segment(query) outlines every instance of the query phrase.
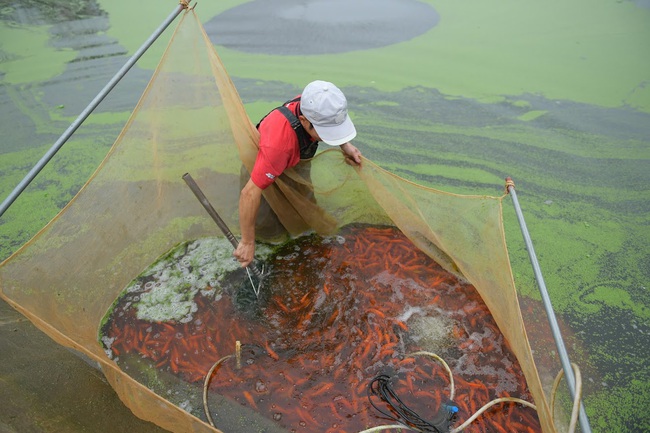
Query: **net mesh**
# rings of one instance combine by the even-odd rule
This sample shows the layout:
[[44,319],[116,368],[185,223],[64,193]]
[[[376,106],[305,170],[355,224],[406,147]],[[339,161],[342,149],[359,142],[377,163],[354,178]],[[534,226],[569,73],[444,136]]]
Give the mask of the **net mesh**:
[[[248,117],[235,88],[193,10],[184,13],[154,75],[125,128],[98,169],[72,201],[30,241],[2,264],[0,275],[2,297],[60,344],[73,348],[96,360],[121,399],[136,415],[173,431],[215,431],[209,424],[178,407],[129,376],[107,356],[97,337],[101,320],[124,288],[157,258],[181,242],[217,234],[215,226],[182,180],[183,173],[190,172],[216,207],[225,223],[237,232],[241,167],[252,169],[257,149],[258,132]],[[559,371],[559,365],[539,367],[533,358],[511,272],[502,222],[502,197],[456,195],[426,188],[397,177],[364,158],[362,169],[348,166],[339,150],[331,149],[283,174],[263,195],[291,235],[298,235],[312,230],[321,235],[333,234],[343,226],[353,223],[396,226],[419,248],[448,271],[475,286],[519,361],[535,403],[543,432],[556,432],[542,383],[549,382],[541,371]],[[310,179],[304,178],[304,165],[310,165]]]

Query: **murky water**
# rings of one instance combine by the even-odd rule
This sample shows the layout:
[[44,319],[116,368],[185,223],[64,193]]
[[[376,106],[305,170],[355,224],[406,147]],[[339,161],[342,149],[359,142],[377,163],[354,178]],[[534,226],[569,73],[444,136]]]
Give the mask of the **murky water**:
[[216,16],[205,23],[205,29],[215,44],[247,52],[267,54],[312,56],[322,54],[339,53],[383,47],[412,39],[428,31],[438,23],[439,15],[432,6],[417,1],[371,0],[347,1],[343,0],[317,1],[302,3],[280,0],[270,1],[259,0],[244,3]]
[[[218,26],[209,29],[211,37],[228,45],[219,51],[252,117],[258,117],[270,107],[296,93],[317,72],[340,84],[348,96],[359,134],[356,143],[365,155],[396,173],[423,184],[462,193],[500,194],[504,175],[513,175],[557,313],[572,329],[569,351],[584,368],[586,404],[595,432],[602,426],[625,425],[628,431],[644,431],[648,428],[650,335],[647,325],[650,315],[648,234],[650,105],[647,94],[647,65],[648,5],[643,1],[568,5],[558,17],[557,10],[530,2],[512,2],[506,12],[490,4],[469,6],[426,3],[424,10],[436,12],[410,33],[377,12],[376,20],[402,36],[395,46],[371,32],[348,15],[343,26],[354,55],[345,55],[340,39],[330,46],[326,31],[313,46],[314,57],[255,54],[274,47],[254,47],[256,38],[246,37],[247,54],[238,53],[237,34]],[[175,6],[165,8],[152,1],[138,3],[81,1],[45,7],[41,1],[4,5],[0,14],[0,95],[3,135],[0,145],[0,191],[5,197],[138,46]],[[152,73],[160,49],[133,70],[0,221],[0,257],[7,257],[49,221],[72,197],[97,166],[116,137]],[[534,294],[536,289],[513,215],[506,210],[510,251],[519,290]],[[199,5],[197,11],[207,25],[218,23],[225,16],[235,17],[236,8],[220,16],[229,5]],[[314,1],[299,11],[290,7],[274,11],[289,21],[323,5]],[[299,38],[277,38],[300,55],[306,47]],[[358,43],[368,33],[381,42],[371,46]],[[252,23],[233,20],[236,29]],[[584,9],[593,11],[585,21]]]

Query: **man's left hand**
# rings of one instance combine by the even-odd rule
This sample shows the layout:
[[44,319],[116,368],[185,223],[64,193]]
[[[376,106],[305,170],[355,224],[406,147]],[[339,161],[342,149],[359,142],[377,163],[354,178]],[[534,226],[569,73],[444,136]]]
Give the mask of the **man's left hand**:
[[357,166],[361,165],[361,152],[354,146],[349,142],[347,142],[340,146],[341,149],[345,155],[345,159],[348,164]]

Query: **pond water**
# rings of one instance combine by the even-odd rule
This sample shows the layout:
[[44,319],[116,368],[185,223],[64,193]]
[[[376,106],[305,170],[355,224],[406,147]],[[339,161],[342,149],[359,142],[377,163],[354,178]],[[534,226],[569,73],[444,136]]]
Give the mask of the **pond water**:
[[[646,41],[650,39],[650,11],[645,1],[596,2],[578,1],[567,4],[539,4],[531,1],[485,2],[381,2],[384,8],[356,17],[371,6],[361,1],[358,8],[334,1],[331,5],[351,10],[333,23],[322,2],[307,2],[302,10],[283,4],[235,1],[198,5],[197,10],[221,56],[253,120],[296,93],[311,79],[322,78],[335,82],[346,92],[359,135],[355,143],[365,155],[387,169],[416,182],[452,192],[500,195],[504,176],[513,176],[557,315],[570,329],[569,352],[584,370],[585,403],[594,431],[647,431],[650,427],[650,378],[648,364],[650,357],[650,262],[648,220],[650,201],[650,62]],[[80,1],[72,2],[27,2],[4,4],[0,12],[0,109],[4,134],[0,146],[0,193],[4,199],[125,61],[176,6],[153,1]],[[167,33],[115,89],[58,155],[0,219],[0,258],[7,258],[42,227],[72,198],[106,154],[148,81],[165,45]],[[519,229],[510,209],[505,216],[512,265],[519,290],[534,297],[537,291]],[[305,26],[319,36],[311,44],[251,17],[278,16],[294,28]],[[260,12],[254,15],[240,15],[253,5]],[[416,19],[402,18],[407,10],[416,12]]]

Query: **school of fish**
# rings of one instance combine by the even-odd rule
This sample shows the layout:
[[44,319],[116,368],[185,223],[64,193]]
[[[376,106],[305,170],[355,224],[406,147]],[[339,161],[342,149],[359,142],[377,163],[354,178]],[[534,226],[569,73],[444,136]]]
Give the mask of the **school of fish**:
[[[117,360],[124,354],[136,354],[150,362],[152,368],[170,373],[189,383],[195,383],[199,393],[208,372],[217,360],[234,353],[236,340],[242,343],[242,365],[239,369],[231,359],[219,365],[211,377],[209,390],[260,414],[290,432],[355,432],[391,422],[370,405],[367,395],[368,384],[378,373],[394,376],[394,389],[401,399],[424,418],[436,413],[449,396],[449,376],[441,366],[427,357],[406,357],[416,350],[436,351],[451,366],[456,389],[454,402],[459,409],[456,424],[460,424],[492,399],[509,396],[532,400],[519,366],[488,310],[473,286],[461,282],[420,251],[397,228],[362,225],[345,226],[335,237],[305,236],[281,246],[269,262],[257,311],[251,315],[237,307],[231,295],[216,299],[197,293],[194,300],[198,308],[191,321],[184,323],[139,321],[130,302],[117,305],[102,332],[110,339],[109,355]],[[541,432],[535,410],[514,404],[503,404],[492,407],[467,428],[465,432]],[[422,323],[441,324],[444,338],[433,343],[422,331]]]

